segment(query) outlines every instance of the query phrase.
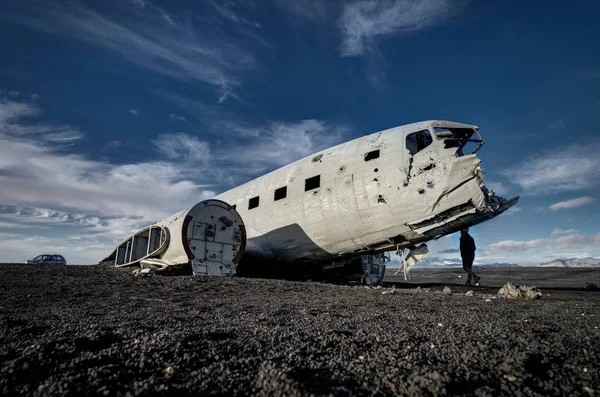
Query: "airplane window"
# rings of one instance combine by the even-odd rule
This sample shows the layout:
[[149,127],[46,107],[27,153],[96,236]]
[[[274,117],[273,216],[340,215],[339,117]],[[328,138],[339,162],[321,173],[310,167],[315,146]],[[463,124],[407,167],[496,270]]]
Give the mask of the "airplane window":
[[307,191],[315,189],[320,187],[320,175],[319,175],[312,177],[305,180],[305,191]]
[[249,205],[248,209],[252,209],[258,207],[259,205],[259,196],[252,198],[249,201]]
[[432,139],[431,134],[429,130],[423,130],[411,134],[406,137],[406,147],[409,151],[411,155],[414,155],[428,146],[432,143]]
[[285,186],[275,190],[274,197],[274,201],[280,200],[287,197],[287,186]]
[[379,158],[380,153],[379,149],[372,151],[365,154],[364,159],[365,161],[369,161],[374,159]]

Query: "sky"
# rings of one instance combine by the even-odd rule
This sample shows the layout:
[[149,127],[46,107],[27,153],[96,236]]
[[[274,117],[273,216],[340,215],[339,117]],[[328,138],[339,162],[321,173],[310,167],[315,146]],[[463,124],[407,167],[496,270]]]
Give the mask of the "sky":
[[[0,262],[21,262],[43,253],[62,253],[70,264],[94,264],[111,252],[117,243],[139,228],[314,152],[366,134],[422,120],[443,119],[478,125],[486,143],[478,153],[488,186],[504,197],[522,196],[518,204],[503,215],[470,229],[478,247],[476,263],[513,263],[531,266],[558,258],[600,257],[600,133],[600,26],[595,19],[600,10],[598,1],[579,1],[577,8],[559,0],[546,2],[451,0],[255,0],[237,1],[147,0],[94,1],[2,0],[0,8]],[[458,263],[458,234],[431,243],[423,264]]]

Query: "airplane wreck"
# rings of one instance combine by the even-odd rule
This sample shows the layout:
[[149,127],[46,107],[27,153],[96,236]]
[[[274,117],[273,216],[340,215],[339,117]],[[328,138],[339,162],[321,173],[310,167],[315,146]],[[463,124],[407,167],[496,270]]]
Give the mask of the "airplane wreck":
[[178,268],[191,268],[195,275],[252,276],[321,280],[330,278],[361,279],[368,285],[382,282],[390,252],[399,253],[405,277],[412,266],[427,253],[427,242],[494,218],[518,202],[519,196],[507,201],[486,189],[477,152],[484,144],[477,126],[447,121],[423,121],[386,130],[349,141],[319,152],[278,169],[144,228],[125,239],[101,262],[110,262],[117,266],[135,266],[156,271]]

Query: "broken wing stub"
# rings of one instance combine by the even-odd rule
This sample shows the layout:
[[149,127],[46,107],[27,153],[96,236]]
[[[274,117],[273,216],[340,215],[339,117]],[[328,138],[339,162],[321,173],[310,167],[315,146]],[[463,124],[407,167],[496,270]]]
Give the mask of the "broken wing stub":
[[415,248],[405,249],[398,247],[396,254],[402,258],[399,269],[393,275],[397,275],[402,272],[405,280],[410,280],[409,273],[416,263],[424,257],[428,253],[428,249],[427,245],[423,243],[419,246]]
[[194,206],[155,223],[135,233],[120,243],[113,252],[100,262],[111,262],[115,267],[138,266],[143,269],[150,269],[161,271],[171,268],[179,268],[191,265],[194,275],[235,275],[237,266],[244,252],[246,244],[246,231],[242,218],[234,208],[225,202],[213,199],[200,202]]

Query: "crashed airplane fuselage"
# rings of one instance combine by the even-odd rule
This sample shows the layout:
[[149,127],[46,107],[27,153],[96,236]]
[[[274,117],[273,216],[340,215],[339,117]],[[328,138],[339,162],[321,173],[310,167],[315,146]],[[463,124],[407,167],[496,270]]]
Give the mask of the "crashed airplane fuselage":
[[[405,249],[415,251],[421,243],[438,238],[495,217],[517,202],[518,197],[508,201],[496,196],[484,186],[483,173],[475,153],[484,143],[476,126],[446,121],[425,121],[394,128],[365,136],[327,149],[283,167],[219,195],[213,199],[229,204],[232,219],[238,216],[246,238],[243,255],[239,256],[240,241],[236,253],[241,262],[238,266],[218,267],[205,274],[262,274],[268,263],[279,263],[278,268],[314,277],[315,272],[339,271],[360,264],[361,257],[381,258],[380,253]],[[180,232],[183,246],[194,233],[193,221]],[[187,259],[179,257],[176,261],[194,264],[206,259],[188,251]],[[467,152],[468,145],[474,147]]]

